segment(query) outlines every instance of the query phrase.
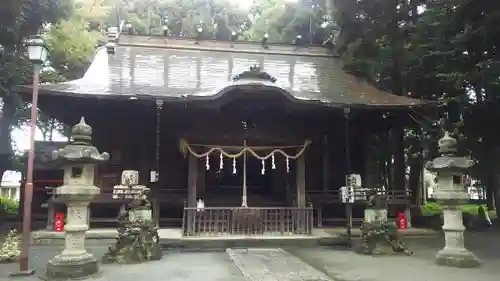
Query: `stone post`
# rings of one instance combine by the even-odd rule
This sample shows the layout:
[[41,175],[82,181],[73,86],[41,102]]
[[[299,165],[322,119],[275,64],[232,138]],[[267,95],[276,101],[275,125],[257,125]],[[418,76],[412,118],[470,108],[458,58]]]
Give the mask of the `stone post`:
[[462,213],[459,206],[467,203],[468,195],[460,180],[462,174],[474,165],[474,161],[466,158],[457,156],[457,140],[452,138],[447,131],[442,139],[439,140],[438,144],[441,155],[433,160],[426,163],[426,169],[437,173],[438,183],[435,193],[437,201],[443,205],[444,215],[444,222],[443,229],[445,236],[445,247],[436,254],[436,264],[447,266],[467,268],[480,266],[478,258],[464,246],[464,233],[465,227],[463,226]]
[[90,203],[100,192],[99,188],[93,185],[94,181],[94,170],[97,163],[106,161],[110,158],[108,153],[100,153],[91,143],[92,128],[86,124],[83,116],[79,123],[72,128],[72,142],[63,148],[53,152],[53,160],[60,161],[64,171],[64,180],[63,185],[55,189],[55,193],[67,204],[67,216],[65,228],[65,243],[63,251],[48,262],[46,274],[48,278],[58,279],[79,278],[91,275],[98,272],[98,261],[92,254],[87,252],[84,244],[86,232],[89,228],[88,221],[88,208]]

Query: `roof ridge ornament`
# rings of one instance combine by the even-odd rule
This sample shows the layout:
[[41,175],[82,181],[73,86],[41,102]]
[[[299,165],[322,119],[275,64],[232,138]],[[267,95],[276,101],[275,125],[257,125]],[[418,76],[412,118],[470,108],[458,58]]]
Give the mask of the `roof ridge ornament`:
[[261,67],[256,65],[251,65],[248,70],[245,71],[233,77],[233,81],[245,80],[247,79],[260,80],[269,81],[273,83],[276,82],[277,79],[266,72],[262,71],[261,72]]

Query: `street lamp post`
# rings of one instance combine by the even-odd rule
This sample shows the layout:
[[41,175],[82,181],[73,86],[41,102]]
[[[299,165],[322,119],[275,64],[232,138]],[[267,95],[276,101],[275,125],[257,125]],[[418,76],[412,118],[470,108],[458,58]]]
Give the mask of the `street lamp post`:
[[33,192],[33,179],[34,169],[35,147],[34,148],[35,140],[38,96],[39,82],[39,77],[42,65],[47,57],[47,49],[43,39],[39,36],[26,40],[26,44],[28,51],[29,60],[33,63],[33,86],[32,97],[31,116],[29,140],[30,144],[27,167],[27,178],[24,190],[23,215],[22,228],[22,241],[20,259],[20,272],[11,274],[15,276],[24,275],[34,275],[34,269],[29,269],[29,252],[31,229],[31,212]]

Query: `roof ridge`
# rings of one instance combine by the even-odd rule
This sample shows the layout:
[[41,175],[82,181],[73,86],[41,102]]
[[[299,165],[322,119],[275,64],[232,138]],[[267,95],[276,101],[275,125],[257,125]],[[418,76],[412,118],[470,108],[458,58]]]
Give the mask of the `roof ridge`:
[[276,55],[284,55],[308,57],[319,57],[334,58],[339,56],[323,47],[317,46],[303,46],[297,47],[293,45],[274,45],[270,44],[268,48],[264,49],[258,44],[243,42],[231,42],[212,40],[204,40],[195,45],[195,39],[186,38],[178,39],[166,38],[155,36],[144,36],[124,35],[122,34],[118,43],[119,46],[139,47],[146,47],[183,50],[206,51],[226,52],[235,53],[263,54]]

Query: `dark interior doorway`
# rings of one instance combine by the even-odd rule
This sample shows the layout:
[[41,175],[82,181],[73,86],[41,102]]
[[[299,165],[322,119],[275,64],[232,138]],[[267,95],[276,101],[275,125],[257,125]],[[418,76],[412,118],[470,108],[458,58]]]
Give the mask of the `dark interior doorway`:
[[[205,171],[206,173],[206,194],[204,199],[206,207],[213,206],[225,206],[232,207],[241,206],[242,197],[243,177],[244,166],[242,157],[236,159],[236,174],[233,170],[233,161],[225,158],[222,170],[220,168],[219,159],[217,159],[215,167]],[[272,174],[273,172],[270,161],[265,161],[265,166],[264,173],[262,173],[262,161],[254,157],[247,156],[247,200],[249,208],[250,207],[278,206],[283,204],[285,199],[285,195],[279,197],[283,198],[276,198],[273,194],[273,185]]]

